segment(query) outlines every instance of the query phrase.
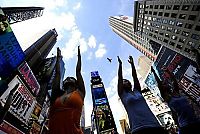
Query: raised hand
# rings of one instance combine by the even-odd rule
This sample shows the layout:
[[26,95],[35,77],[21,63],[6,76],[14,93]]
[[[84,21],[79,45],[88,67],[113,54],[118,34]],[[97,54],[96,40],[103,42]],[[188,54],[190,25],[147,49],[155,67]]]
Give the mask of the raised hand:
[[61,52],[62,51],[58,48],[60,47],[57,47],[57,57],[62,57]]
[[131,56],[129,56],[129,60],[127,61],[131,64],[134,64],[133,59],[133,57]]
[[118,57],[120,56],[117,56],[119,64],[122,64],[122,62],[120,58]]

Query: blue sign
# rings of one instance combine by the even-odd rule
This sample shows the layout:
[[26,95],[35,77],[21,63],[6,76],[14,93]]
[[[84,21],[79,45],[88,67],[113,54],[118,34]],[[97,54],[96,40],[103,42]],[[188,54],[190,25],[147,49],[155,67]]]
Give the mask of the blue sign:
[[98,77],[99,75],[98,71],[95,71],[91,72],[91,77],[93,78],[94,77]]
[[0,77],[8,77],[12,72],[14,70],[22,63],[25,58],[25,55],[18,42],[7,20],[1,9],[0,10],[0,30]]

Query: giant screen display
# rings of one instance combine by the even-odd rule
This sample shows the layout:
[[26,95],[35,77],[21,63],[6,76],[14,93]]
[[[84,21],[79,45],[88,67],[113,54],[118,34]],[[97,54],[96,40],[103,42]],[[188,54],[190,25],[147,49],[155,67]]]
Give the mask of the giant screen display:
[[9,77],[12,72],[22,63],[25,58],[25,55],[19,44],[19,43],[16,38],[7,20],[7,16],[3,13],[2,9],[0,9],[0,77],[4,78]]

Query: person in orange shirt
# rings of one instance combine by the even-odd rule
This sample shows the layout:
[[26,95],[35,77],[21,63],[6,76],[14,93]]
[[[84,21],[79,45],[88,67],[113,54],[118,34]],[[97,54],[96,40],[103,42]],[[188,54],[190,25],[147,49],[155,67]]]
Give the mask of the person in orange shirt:
[[77,80],[73,77],[67,77],[63,82],[63,91],[60,87],[61,78],[60,77],[61,73],[60,66],[60,60],[62,60],[62,57],[61,52],[59,48],[57,48],[57,55],[56,70],[56,74],[55,78],[53,82],[52,88],[51,103],[49,117],[49,130],[50,134],[83,134],[82,130],[80,126],[80,119],[84,102],[85,92],[85,87],[83,79],[81,73],[81,63],[80,46],[78,46],[78,59],[76,69],[76,74]]

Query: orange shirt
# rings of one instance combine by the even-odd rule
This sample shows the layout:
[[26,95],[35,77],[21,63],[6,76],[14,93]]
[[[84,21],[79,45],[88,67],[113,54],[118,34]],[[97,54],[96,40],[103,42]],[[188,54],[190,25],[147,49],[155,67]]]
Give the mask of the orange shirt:
[[62,96],[57,98],[53,105],[52,105],[50,109],[49,120],[49,128],[50,134],[83,134],[83,133],[80,127],[80,119],[82,111],[83,101],[78,91],[73,91],[67,100],[63,102],[61,99]]

